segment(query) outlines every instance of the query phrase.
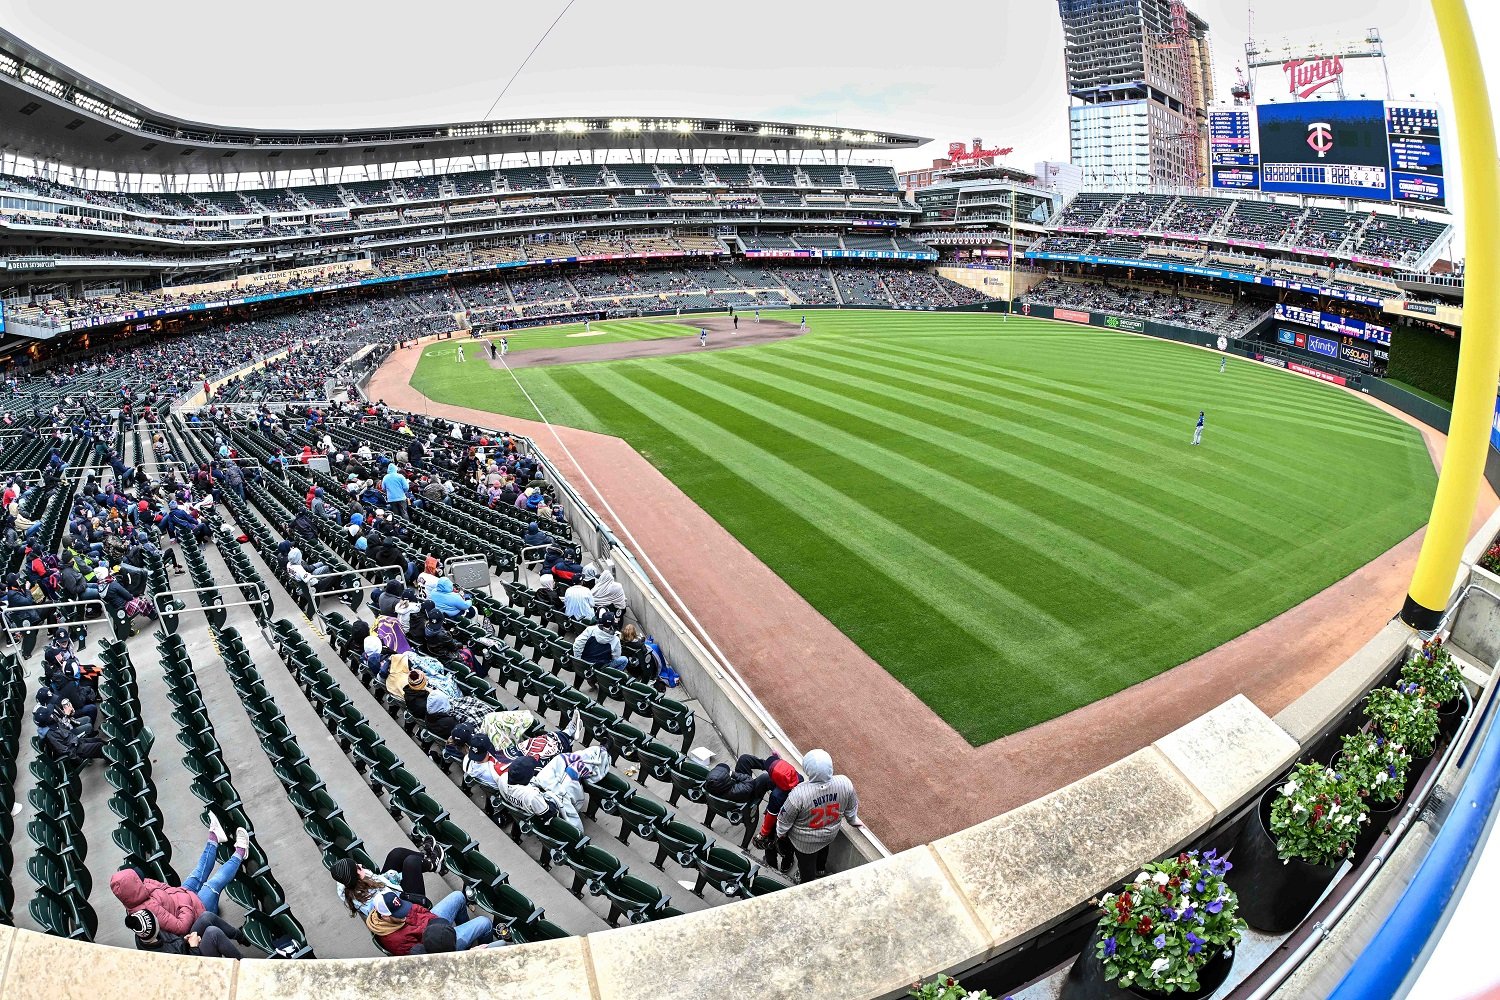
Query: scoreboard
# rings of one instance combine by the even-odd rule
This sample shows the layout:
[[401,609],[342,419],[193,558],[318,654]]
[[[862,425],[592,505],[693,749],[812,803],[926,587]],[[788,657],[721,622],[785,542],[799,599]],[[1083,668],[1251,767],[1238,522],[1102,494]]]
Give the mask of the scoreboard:
[[1209,111],[1211,184],[1216,188],[1400,203],[1433,207],[1446,206],[1446,196],[1439,110],[1430,104],[1365,100],[1313,101],[1259,105],[1253,113],[1247,108]]
[[1445,196],[1438,112],[1435,107],[1386,104],[1386,127],[1392,177],[1392,197],[1394,201],[1424,204],[1444,204]]
[[1210,167],[1212,187],[1230,189],[1258,189],[1260,185],[1259,157],[1253,150],[1251,111],[1247,108],[1230,110],[1218,110],[1209,112]]

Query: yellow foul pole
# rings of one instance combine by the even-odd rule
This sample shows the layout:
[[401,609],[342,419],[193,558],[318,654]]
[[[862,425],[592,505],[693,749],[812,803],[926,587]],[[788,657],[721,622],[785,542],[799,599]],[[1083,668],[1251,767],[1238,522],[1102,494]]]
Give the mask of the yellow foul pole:
[[1500,179],[1493,119],[1476,40],[1463,0],[1432,0],[1454,97],[1454,118],[1461,147],[1461,169],[1465,198],[1464,220],[1467,255],[1463,330],[1450,427],[1443,464],[1424,541],[1400,618],[1410,626],[1423,631],[1436,627],[1444,611],[1459,564],[1480,489],[1495,404],[1497,375],[1500,371]]

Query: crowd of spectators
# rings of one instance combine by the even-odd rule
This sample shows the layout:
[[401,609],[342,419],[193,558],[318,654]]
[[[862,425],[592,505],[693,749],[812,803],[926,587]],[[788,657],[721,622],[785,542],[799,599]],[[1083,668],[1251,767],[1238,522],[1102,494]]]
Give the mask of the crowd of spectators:
[[1021,302],[1088,311],[1113,313],[1234,336],[1242,335],[1264,313],[1263,309],[1244,303],[1226,303],[1188,296],[1172,291],[1121,286],[1103,282],[1066,281],[1058,279],[1047,279],[1024,294]]

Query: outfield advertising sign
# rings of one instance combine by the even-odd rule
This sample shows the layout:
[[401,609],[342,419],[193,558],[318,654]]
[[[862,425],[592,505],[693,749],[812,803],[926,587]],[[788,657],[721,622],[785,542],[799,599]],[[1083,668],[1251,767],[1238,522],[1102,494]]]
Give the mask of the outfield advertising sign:
[[1492,427],[1490,439],[1491,447],[1500,450],[1500,397],[1497,397],[1495,408],[1495,412],[1492,419]]
[[1339,357],[1339,342],[1321,337],[1309,335],[1307,339],[1306,349],[1314,353],[1335,359]]
[[1277,339],[1281,344],[1298,348],[1306,348],[1306,335],[1300,332],[1284,328],[1279,328],[1277,334]]
[[1286,364],[1288,370],[1341,386],[1346,386],[1348,381],[1345,377],[1317,369],[1289,360]]
[[1090,313],[1063,308],[1053,308],[1053,318],[1083,324],[1088,324],[1092,321]]
[[1340,356],[1342,360],[1368,369],[1373,363],[1373,357],[1370,351],[1366,349],[1346,344],[1340,344]]
[[1108,316],[1105,321],[1106,327],[1132,332],[1144,332],[1145,326],[1144,320],[1126,317]]

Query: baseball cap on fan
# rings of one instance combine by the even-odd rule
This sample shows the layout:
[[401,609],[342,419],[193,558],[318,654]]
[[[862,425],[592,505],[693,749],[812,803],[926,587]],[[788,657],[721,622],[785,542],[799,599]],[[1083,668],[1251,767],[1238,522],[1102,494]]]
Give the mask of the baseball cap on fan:
[[374,909],[383,915],[396,919],[403,919],[410,913],[412,905],[409,901],[403,900],[397,892],[389,891],[378,895],[374,902]]

